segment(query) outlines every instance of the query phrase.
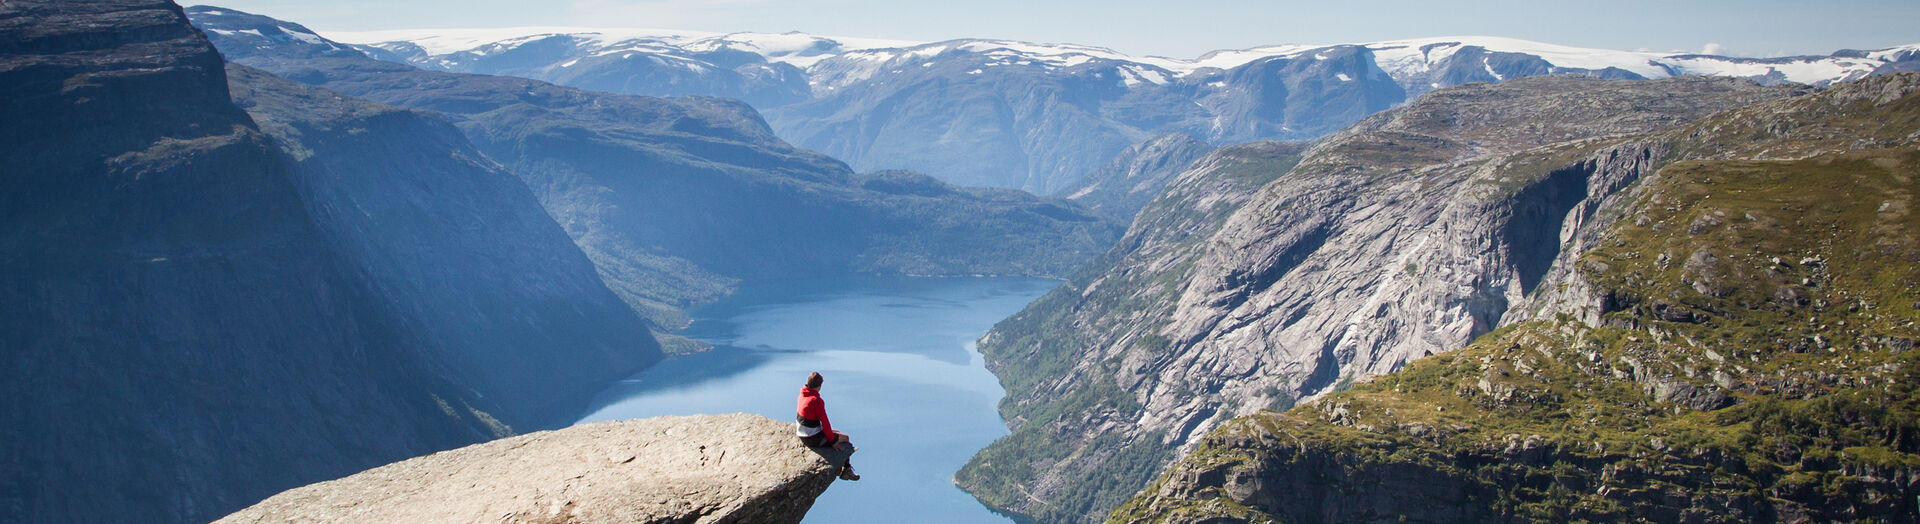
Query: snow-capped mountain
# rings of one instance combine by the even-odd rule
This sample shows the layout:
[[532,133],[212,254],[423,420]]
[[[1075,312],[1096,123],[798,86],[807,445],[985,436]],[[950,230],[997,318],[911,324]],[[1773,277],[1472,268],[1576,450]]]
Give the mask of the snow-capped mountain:
[[[420,66],[443,69],[473,68],[478,59],[559,37],[577,51],[560,64],[591,56],[660,56],[693,71],[723,68],[716,62],[703,63],[699,56],[730,52],[757,54],[766,62],[792,65],[807,70],[819,87],[832,88],[871,78],[884,64],[903,58],[923,58],[952,53],[974,53],[1001,58],[1001,65],[1041,64],[1055,68],[1070,67],[1098,59],[1137,64],[1126,82],[1168,84],[1210,69],[1230,70],[1258,60],[1279,57],[1293,58],[1334,47],[1359,46],[1374,53],[1378,65],[1397,81],[1418,92],[1417,81],[1453,66],[1455,55],[1462,52],[1494,81],[1514,76],[1502,71],[1500,56],[1521,55],[1505,61],[1536,59],[1551,70],[1648,79],[1687,75],[1732,76],[1773,83],[1798,82],[1817,86],[1865,77],[1886,64],[1912,59],[1920,50],[1920,44],[1870,51],[1842,50],[1831,55],[1761,58],[1580,48],[1492,36],[1439,37],[1354,44],[1281,45],[1211,52],[1193,59],[1130,55],[1106,48],[1071,44],[1045,44],[1000,40],[965,39],[931,43],[895,40],[817,36],[800,33],[717,33],[656,29],[604,29],[569,27],[520,27],[516,28],[405,30],[329,33],[327,37],[374,53],[389,54]],[[815,67],[831,58],[870,65],[866,67]]]
[[921,42],[818,36],[799,33],[709,33],[669,30],[530,27],[502,29],[391,31],[325,34],[377,58],[437,70],[527,77],[587,89],[660,96],[705,95],[740,98],[760,109],[783,139],[842,159],[859,170],[912,169],[965,185],[1014,187],[1047,194],[1070,186],[1127,147],[1166,133],[1188,133],[1219,145],[1265,139],[1300,140],[1319,137],[1439,87],[1549,74],[1573,74],[1622,79],[1647,79],[1686,75],[1729,76],[1770,84],[1796,82],[1819,86],[1917,66],[1920,44],[1869,51],[1844,50],[1827,56],[1752,58],[1580,48],[1489,36],[1447,37],[1329,45],[1281,45],[1213,52],[1191,59],[1133,55],[1094,46],[973,39]]

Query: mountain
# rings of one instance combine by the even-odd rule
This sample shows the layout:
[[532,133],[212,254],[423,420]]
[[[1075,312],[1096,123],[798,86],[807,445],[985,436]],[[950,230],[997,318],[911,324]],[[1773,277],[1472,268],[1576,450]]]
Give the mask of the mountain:
[[554,414],[579,410],[589,394],[660,357],[642,322],[599,282],[590,264],[518,181],[485,160],[447,123],[421,113],[356,101],[237,68],[230,77],[220,56],[177,6],[165,1],[105,0],[94,2],[10,2],[0,7],[0,91],[6,99],[0,130],[0,275],[0,346],[7,348],[0,377],[0,510],[5,520],[33,522],[203,522],[295,485],[342,476],[371,466],[550,424]]
[[1590,241],[1569,242],[1564,273],[1556,273],[1537,313],[1482,337],[1458,351],[1422,358],[1401,370],[1287,411],[1251,414],[1221,427],[1112,517],[1116,522],[1234,520],[1307,522],[1360,521],[1398,517],[1407,521],[1905,521],[1920,512],[1920,444],[1917,440],[1920,319],[1920,222],[1911,211],[1920,157],[1920,75],[1904,74],[1843,83],[1816,94],[1755,104],[1660,132],[1611,139],[1610,151],[1647,152],[1635,190],[1593,208],[1594,215],[1615,217],[1598,224]]
[[631,375],[662,357],[644,321],[601,282],[593,266],[519,179],[479,153],[454,126],[428,113],[362,101],[283,79],[245,66],[229,65],[227,77],[232,98],[291,158],[289,171],[318,226],[405,330],[414,335],[408,350],[426,355],[438,374],[477,393],[460,396],[516,428],[537,429],[567,424],[605,384]]
[[977,455],[957,476],[961,485],[992,505],[1047,521],[1096,521],[1148,482],[1166,459],[1186,453],[1202,434],[1233,417],[1291,405],[1296,399],[1339,389],[1362,377],[1394,370],[1427,353],[1453,350],[1501,325],[1530,315],[1526,302],[1557,289],[1560,258],[1578,250],[1611,218],[1594,210],[1621,197],[1663,151],[1621,147],[1619,136],[1654,132],[1739,106],[1797,94],[1806,87],[1765,87],[1743,80],[1693,77],[1648,81],[1555,76],[1471,84],[1430,92],[1409,105],[1375,115],[1302,151],[1277,145],[1229,146],[1197,162],[1141,213],[1121,243],[1070,281],[991,330],[979,347],[1009,393],[1001,408],[1014,432]]
[[910,46],[916,43],[892,40],[831,38],[800,34],[713,33],[649,29],[558,28],[456,29],[430,32],[392,31],[345,33],[355,41],[369,43],[351,46],[375,58],[414,65],[428,70],[525,77],[583,89],[655,96],[703,95],[736,98],[764,108],[808,99],[812,88],[805,68],[822,59],[848,50]]
[[1128,148],[1091,173],[1076,187],[1069,188],[1061,193],[1067,199],[1084,205],[1094,212],[1122,221],[1130,221],[1179,174],[1195,161],[1214,150],[1213,146],[1190,135],[1176,133],[1155,138]]
[[[1013,432],[977,454],[955,476],[955,482],[990,506],[1044,521],[1086,520],[1123,502],[1174,457],[1157,438],[1135,438],[1124,432],[1127,417],[1139,414],[1140,405],[1115,381],[1079,378],[1075,373],[1091,349],[1105,347],[1112,335],[1165,316],[1163,296],[1182,284],[1182,268],[1214,230],[1258,190],[1300,160],[1304,147],[1298,143],[1260,142],[1223,148],[1197,161],[1167,185],[1163,193],[1139,213],[1128,233],[1107,253],[1091,262],[1071,280],[998,324],[978,342],[990,368],[1008,392],[999,407]],[[1141,344],[1164,345],[1167,341],[1146,336]]]
[[584,88],[657,96],[705,94],[743,98],[764,113],[778,134],[796,145],[841,158],[858,170],[910,169],[963,185],[1022,188],[1039,194],[1061,194],[1126,147],[1168,133],[1188,133],[1214,144],[1317,138],[1434,89],[1474,82],[1497,82],[1529,75],[1574,74],[1606,78],[1651,79],[1675,76],[1730,76],[1771,84],[1789,82],[1822,85],[1898,70],[1920,57],[1920,44],[1869,51],[1843,50],[1830,55],[1761,58],[1587,49],[1487,36],[1445,37],[1348,44],[1283,45],[1213,52],[1194,59],[1136,56],[1092,46],[975,39],[922,43],[791,34],[723,34],[641,29],[510,28],[483,30],[421,30],[330,34],[376,57],[434,70],[516,75]]
[[231,61],[265,69],[290,79],[374,101],[437,112],[451,121],[479,151],[519,177],[594,263],[604,283],[662,330],[676,330],[688,322],[682,309],[721,297],[740,281],[852,273],[931,275],[1064,275],[1109,245],[1123,227],[1069,203],[1007,190],[956,188],[920,174],[897,172],[856,173],[831,158],[781,142],[751,108],[737,101],[696,97],[669,99],[585,91],[520,78],[437,72],[356,56],[336,56],[338,46],[296,25],[227,9],[196,7],[187,12]]

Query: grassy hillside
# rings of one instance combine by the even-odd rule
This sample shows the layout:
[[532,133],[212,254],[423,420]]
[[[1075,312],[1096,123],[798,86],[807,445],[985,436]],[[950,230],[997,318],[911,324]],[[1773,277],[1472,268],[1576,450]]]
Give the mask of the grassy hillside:
[[1920,221],[1912,212],[1920,154],[1914,143],[1920,108],[1915,77],[1873,79],[1817,95],[1744,108],[1649,138],[1674,145],[1676,159],[1648,182],[1600,247],[1581,255],[1576,277],[1557,286],[1589,286],[1595,307],[1505,327],[1460,350],[1416,361],[1406,369],[1291,410],[1242,418],[1209,435],[1198,450],[1112,516],[1115,521],[1190,521],[1212,518],[1298,522],[1376,520],[1582,520],[1729,521],[1913,519],[1920,499],[1920,403],[1915,400],[1920,333]]

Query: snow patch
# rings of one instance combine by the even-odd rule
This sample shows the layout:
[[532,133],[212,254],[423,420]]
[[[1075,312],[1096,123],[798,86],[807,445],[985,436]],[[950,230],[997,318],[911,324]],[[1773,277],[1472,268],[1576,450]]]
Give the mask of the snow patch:
[[264,36],[258,29],[231,30],[209,29],[209,31],[225,36],[233,36],[242,34],[246,34],[264,38]]
[[1661,59],[1660,63],[1668,65],[1685,74],[1758,78],[1778,75],[1789,81],[1816,85],[1865,77],[1884,62],[1880,60],[1824,57],[1817,59],[1775,60],[1737,60],[1696,55],[1688,55]]
[[1866,55],[1869,59],[1881,61],[1893,61],[1898,60],[1909,55],[1920,54],[1920,43],[1904,45],[1870,52]]
[[1542,43],[1510,38],[1485,36],[1463,36],[1400,40],[1363,44],[1373,52],[1382,68],[1398,79],[1429,71],[1431,66],[1445,61],[1466,47],[1475,46],[1491,51],[1529,54],[1537,56],[1557,67],[1599,70],[1611,67],[1633,72],[1647,78],[1667,77],[1666,70],[1651,62],[1666,55],[1658,53],[1581,48]]
[[573,36],[584,41],[607,45],[632,40],[647,40],[670,44],[687,43],[700,39],[723,36],[717,33],[659,29],[631,28],[610,29],[557,26],[531,26],[523,27],[468,29],[413,29],[347,32],[330,32],[324,36],[339,42],[361,44],[375,44],[393,42],[408,42],[419,46],[431,55],[443,55],[466,51],[490,44],[511,40],[525,41],[532,38],[559,35]]
[[[317,35],[308,32],[292,30],[284,26],[280,28],[282,32],[289,35],[294,38],[306,43],[320,45],[330,45],[332,44]],[[255,34],[259,34],[256,30]]]
[[[556,26],[479,29],[427,29],[325,33],[336,41],[392,48],[395,43],[412,43],[428,54],[429,64],[456,53],[487,54],[555,35],[570,36],[580,51],[563,68],[583,57],[642,52],[685,67],[714,67],[688,54],[732,49],[759,55],[771,63],[784,63],[810,71],[813,83],[834,87],[864,80],[881,71],[906,67],[921,59],[920,67],[932,67],[926,60],[952,51],[986,57],[981,66],[1039,66],[1050,69],[1080,66],[1098,61],[1115,62],[1126,85],[1167,84],[1202,71],[1235,68],[1263,59],[1330,58],[1327,44],[1291,44],[1211,52],[1193,59],[1135,56],[1096,46],[976,39],[928,43],[883,39],[830,37],[798,33],[720,33],[642,28],[589,28]],[[1771,75],[1790,81],[1816,84],[1862,77],[1889,61],[1920,54],[1920,43],[1866,52],[1864,58],[1823,57],[1786,60],[1758,60],[1696,55],[1580,48],[1490,36],[1459,36],[1397,40],[1355,44],[1370,51],[1382,72],[1399,82],[1415,82],[1468,47],[1538,56],[1557,68],[1599,70],[1614,68],[1650,78],[1687,74],[1763,77]],[[309,43],[325,43],[319,34],[288,31],[293,37]],[[1487,63],[1482,65],[1494,79],[1506,80]],[[1338,76],[1343,83],[1354,79],[1344,72]]]

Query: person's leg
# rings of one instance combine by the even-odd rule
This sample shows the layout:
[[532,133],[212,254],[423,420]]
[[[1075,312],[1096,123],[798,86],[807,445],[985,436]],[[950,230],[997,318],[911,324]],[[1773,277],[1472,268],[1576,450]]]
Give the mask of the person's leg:
[[858,449],[851,445],[849,436],[835,430],[836,438],[834,445],[837,449],[843,449],[849,451],[849,459],[843,463],[840,475],[840,478],[848,480],[859,480],[860,476],[854,472],[850,460],[851,453]]

